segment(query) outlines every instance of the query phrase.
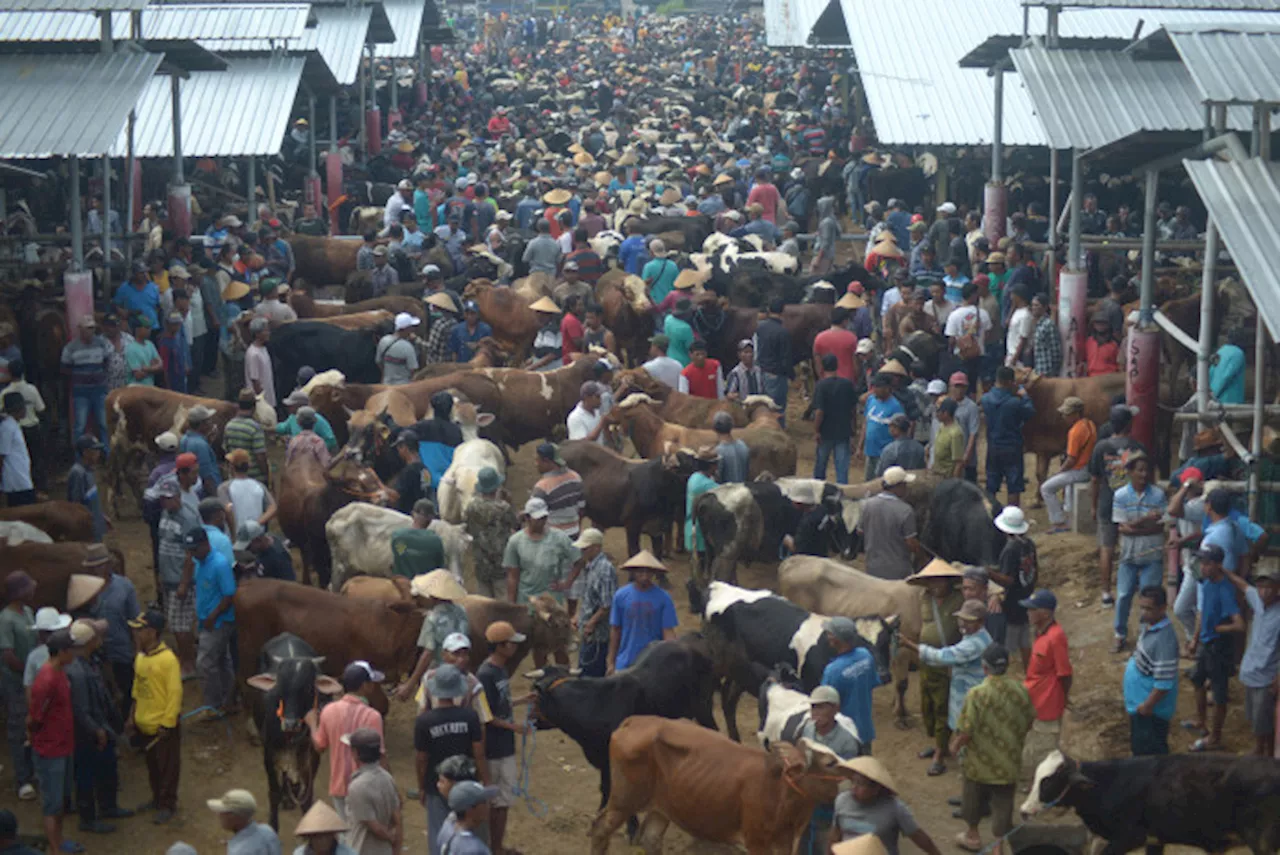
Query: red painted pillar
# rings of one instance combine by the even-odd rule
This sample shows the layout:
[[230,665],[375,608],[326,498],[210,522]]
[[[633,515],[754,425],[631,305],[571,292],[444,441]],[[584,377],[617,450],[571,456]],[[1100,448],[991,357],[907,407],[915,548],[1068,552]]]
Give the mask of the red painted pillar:
[[325,157],[326,183],[331,235],[342,234],[341,225],[338,220],[338,207],[336,202],[343,194],[343,169],[341,157],[337,152],[330,152]]
[[1155,448],[1154,441],[1156,414],[1159,398],[1158,392],[1161,343],[1160,335],[1155,327],[1141,332],[1135,327],[1130,330],[1127,340],[1123,344],[1126,354],[1126,398],[1129,405],[1137,409],[1133,420],[1132,437],[1147,448]]
[[1063,350],[1062,377],[1085,377],[1085,343],[1089,327],[1088,318],[1087,296],[1088,272],[1062,269],[1059,276],[1058,304],[1057,319]]
[[393,129],[400,127],[403,123],[402,114],[400,110],[396,108],[388,110],[387,125],[388,133]]
[[421,107],[425,107],[428,101],[428,92],[426,82],[420,80],[415,85],[417,106]]
[[987,183],[984,188],[984,206],[983,229],[993,251],[997,248],[999,240],[1005,236],[1007,209],[1007,188],[1002,184]]
[[190,184],[168,185],[168,206],[170,227],[176,237],[191,237],[191,189]]
[[376,107],[366,111],[366,137],[367,141],[366,152],[370,156],[379,154],[382,148],[381,110]]

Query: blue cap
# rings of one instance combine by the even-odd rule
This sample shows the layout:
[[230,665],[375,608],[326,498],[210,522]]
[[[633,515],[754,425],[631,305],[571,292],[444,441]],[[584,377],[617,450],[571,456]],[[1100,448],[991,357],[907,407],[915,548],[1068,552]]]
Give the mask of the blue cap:
[[463,304],[464,311],[474,311],[478,312],[478,306],[476,302],[472,300],[468,300]]
[[1046,589],[1038,589],[1028,598],[1021,600],[1019,603],[1022,607],[1030,609],[1036,609],[1055,610],[1057,606],[1057,598],[1052,592]]

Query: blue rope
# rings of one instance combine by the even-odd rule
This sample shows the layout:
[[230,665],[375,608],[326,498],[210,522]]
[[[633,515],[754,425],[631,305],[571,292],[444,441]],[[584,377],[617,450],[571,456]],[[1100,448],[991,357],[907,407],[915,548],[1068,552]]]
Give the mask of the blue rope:
[[[517,784],[513,789],[515,794],[523,799],[529,812],[534,816],[543,820],[549,814],[549,807],[547,803],[533,795],[531,789],[531,773],[532,761],[536,747],[536,728],[526,730],[521,734],[520,757],[520,770]],[[526,719],[526,724],[534,724],[534,718],[531,709]]]

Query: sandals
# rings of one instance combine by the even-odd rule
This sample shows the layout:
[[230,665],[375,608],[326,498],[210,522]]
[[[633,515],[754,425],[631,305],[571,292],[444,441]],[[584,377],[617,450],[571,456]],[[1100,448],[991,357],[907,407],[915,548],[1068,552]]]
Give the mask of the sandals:
[[976,842],[969,838],[965,832],[960,832],[954,839],[956,846],[962,850],[969,852],[976,853],[981,851],[982,845],[980,840]]
[[936,748],[931,746],[921,751],[917,755],[917,759],[929,759],[933,758],[936,752]]
[[939,760],[935,760],[929,767],[927,771],[927,776],[939,776],[946,773],[947,769],[945,764]]
[[1192,745],[1189,750],[1198,753],[1219,751],[1224,749],[1223,743],[1212,741],[1207,737],[1200,737]]
[[1202,737],[1207,736],[1208,732],[1206,728],[1198,722],[1194,720],[1189,719],[1181,721],[1181,727],[1189,732],[1194,733]]

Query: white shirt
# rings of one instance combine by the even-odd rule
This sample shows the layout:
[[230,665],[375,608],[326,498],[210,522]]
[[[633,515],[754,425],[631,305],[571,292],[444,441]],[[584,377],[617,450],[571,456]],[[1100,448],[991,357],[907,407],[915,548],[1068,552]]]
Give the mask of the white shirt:
[[270,355],[266,348],[255,343],[247,348],[245,358],[245,369],[246,385],[250,388],[254,388],[254,380],[260,385],[264,399],[268,404],[274,407],[276,402],[273,373]]
[[678,389],[683,366],[675,359],[665,355],[650,360],[641,366],[656,379],[674,389]]
[[190,299],[190,310],[184,325],[189,331],[189,340],[205,335],[208,331],[208,324],[204,309],[203,296],[198,286],[194,283],[187,289]]
[[22,427],[35,427],[39,425],[39,414],[46,410],[46,406],[42,396],[37,388],[25,380],[12,382],[0,392],[0,400],[5,393],[18,392],[22,394],[27,404],[25,417],[19,422]]
[[[594,413],[587,412],[580,401],[571,412],[567,418],[568,440],[586,439],[594,431],[604,417],[600,408]],[[605,444],[605,432],[601,430],[595,441],[601,445]]]
[[234,478],[221,486],[219,492],[226,489],[226,498],[232,505],[237,527],[250,520],[258,520],[271,505],[266,488],[257,480],[250,478]]
[[1035,322],[1028,306],[1014,310],[1010,318],[1009,325],[1006,335],[1006,365],[1013,365],[1014,357],[1019,348],[1019,344],[1024,340],[1030,341],[1033,335]]
[[885,291],[882,297],[881,307],[880,311],[882,317],[887,314],[888,310],[894,305],[901,302],[901,293],[899,288],[895,286]]
[[[984,341],[986,333],[992,328],[992,322],[987,311],[978,307],[969,305],[962,305],[951,312],[946,324],[944,332],[949,339],[955,340],[965,335],[976,335],[980,345]],[[958,348],[953,348],[953,352],[959,354]]]
[[386,202],[384,210],[384,228],[388,228],[392,225],[399,224],[402,212],[407,208],[411,207],[411,203],[406,202],[398,189]]
[[925,304],[924,309],[925,313],[935,318],[940,328],[945,328],[951,314],[958,308],[956,304],[944,299],[940,304],[936,304],[934,300],[930,299]]
[[34,489],[31,473],[30,457],[20,425],[15,419],[9,416],[2,416],[0,420],[0,454],[3,458],[3,467],[0,473],[0,491],[7,493],[26,491]]
[[566,228],[556,240],[560,247],[562,253],[566,255],[573,251],[573,237],[571,229]]

